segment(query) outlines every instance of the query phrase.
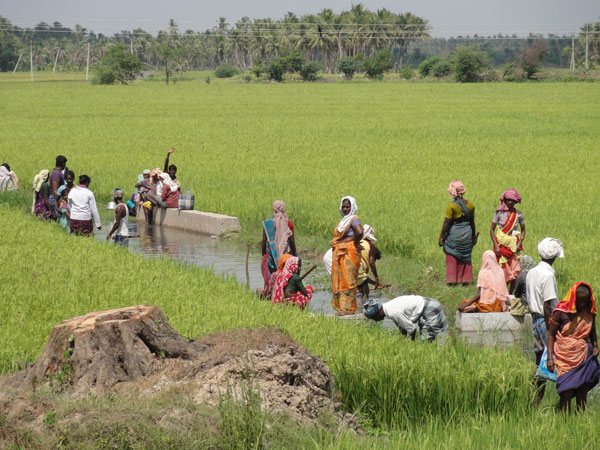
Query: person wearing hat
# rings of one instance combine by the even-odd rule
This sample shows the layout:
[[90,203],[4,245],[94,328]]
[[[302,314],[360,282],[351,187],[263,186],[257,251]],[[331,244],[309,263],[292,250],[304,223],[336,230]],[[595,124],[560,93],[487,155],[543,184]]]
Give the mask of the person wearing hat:
[[112,228],[106,238],[107,241],[111,239],[113,233],[116,233],[115,238],[115,242],[123,247],[127,247],[129,234],[128,225],[129,214],[128,207],[123,202],[124,193],[122,189],[118,188],[112,191],[112,196],[116,205],[115,210],[115,221]]
[[[536,357],[536,363],[539,367],[546,346],[550,319],[552,312],[558,303],[558,296],[555,272],[552,266],[557,258],[563,258],[564,254],[561,241],[547,236],[538,245],[538,251],[541,257],[541,261],[527,273],[526,284],[527,300],[532,316],[532,321],[534,341],[534,350]],[[542,378],[536,378],[537,390],[536,405],[540,403],[544,396],[546,380]]]
[[363,313],[366,318],[376,321],[380,321],[387,317],[392,320],[404,335],[410,335],[413,340],[415,339],[417,327],[420,331],[421,339],[431,341],[435,340],[436,336],[444,336],[448,334],[448,324],[443,310],[443,306],[436,300],[416,295],[406,295],[397,297],[383,304],[378,302],[374,303],[368,303],[363,306]]

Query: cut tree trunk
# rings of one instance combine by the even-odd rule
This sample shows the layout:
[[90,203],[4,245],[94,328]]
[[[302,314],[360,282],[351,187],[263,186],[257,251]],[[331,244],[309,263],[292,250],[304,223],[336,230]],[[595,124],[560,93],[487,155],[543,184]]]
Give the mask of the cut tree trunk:
[[169,324],[159,308],[147,305],[139,305],[131,307],[89,313],[83,316],[66,320],[54,327],[38,361],[22,372],[15,375],[11,381],[19,383],[27,381],[33,384],[54,380],[70,385],[77,391],[103,391],[113,386],[119,382],[135,380],[150,373],[155,358],[179,358],[190,359],[196,356],[197,352],[186,339],[179,335]]

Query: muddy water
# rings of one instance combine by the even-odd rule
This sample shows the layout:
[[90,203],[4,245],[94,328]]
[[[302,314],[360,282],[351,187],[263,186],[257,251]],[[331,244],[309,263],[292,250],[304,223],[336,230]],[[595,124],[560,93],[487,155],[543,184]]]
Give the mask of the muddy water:
[[[182,262],[212,269],[216,274],[224,277],[236,279],[240,283],[246,285],[246,254],[244,249],[230,242],[224,241],[197,233],[169,227],[163,227],[138,223],[133,219],[129,224],[129,234],[141,236],[129,239],[128,250],[148,257],[165,256]],[[334,313],[331,303],[331,290],[326,287],[327,275],[319,260],[318,268],[305,279],[305,285],[312,285],[315,289],[309,307],[312,311],[328,314]],[[258,288],[262,288],[264,283],[261,273],[261,257],[259,253],[250,252],[248,262],[250,289],[254,291]],[[96,239],[104,241],[112,226],[112,216],[109,212],[102,217],[103,226],[101,231],[96,231]],[[303,266],[304,270],[308,269],[312,264],[307,261]],[[109,245],[115,245],[113,240]]]

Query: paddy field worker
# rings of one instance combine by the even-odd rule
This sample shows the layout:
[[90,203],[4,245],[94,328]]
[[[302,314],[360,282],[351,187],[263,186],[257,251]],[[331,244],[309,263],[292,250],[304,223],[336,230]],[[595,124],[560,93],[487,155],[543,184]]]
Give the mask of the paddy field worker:
[[495,255],[493,251],[487,249],[482,256],[482,264],[478,275],[477,286],[477,293],[473,298],[462,301],[457,311],[465,313],[480,313],[503,312],[508,311],[509,293],[504,278],[504,273],[498,263]]
[[523,213],[519,210],[515,209],[515,205],[521,202],[521,197],[517,190],[513,189],[504,191],[500,198],[500,204],[496,210],[491,223],[490,234],[494,250],[504,273],[506,284],[511,283],[510,293],[512,293],[514,286],[512,282],[516,279],[520,272],[519,259],[522,253],[523,249],[522,243],[525,237],[526,233],[525,223]]
[[270,279],[273,273],[279,270],[278,266],[282,257],[287,254],[296,256],[297,252],[294,233],[294,224],[289,219],[286,213],[286,205],[282,200],[277,200],[272,203],[273,216],[263,221],[263,225],[261,245],[261,252],[262,256],[261,269],[265,284],[264,291],[268,291]]
[[[552,312],[558,302],[558,295],[555,271],[552,266],[557,258],[564,258],[564,253],[561,240],[547,237],[538,243],[538,251],[542,259],[536,266],[529,270],[526,280],[527,299],[532,318],[532,329],[534,340],[534,350],[536,357],[536,365],[540,365],[547,342],[549,324]],[[536,377],[537,390],[536,405],[541,402],[544,395],[546,382],[544,378]]]
[[426,340],[432,341],[438,336],[442,337],[448,335],[448,324],[443,310],[443,306],[436,300],[416,295],[406,295],[397,297],[387,302],[382,304],[378,302],[365,304],[363,308],[363,314],[366,318],[377,321],[380,321],[387,317],[391,319],[404,335],[410,335],[414,341],[418,327],[422,340]]
[[465,187],[461,181],[455,180],[450,183],[447,190],[453,200],[447,206],[444,220],[438,242],[443,249],[446,256],[446,281],[448,285],[455,285],[460,283],[464,285],[472,282],[473,278],[471,256],[472,250],[477,241],[477,237],[475,225],[475,207],[473,203],[463,198]]
[[115,222],[113,225],[106,238],[107,242],[115,232],[115,242],[120,245],[126,247],[128,246],[128,242],[129,232],[128,228],[129,214],[129,209],[123,201],[124,193],[122,189],[118,188],[112,191],[111,195],[116,205],[115,210]]
[[303,310],[311,300],[314,289],[310,286],[305,287],[299,273],[301,269],[301,260],[297,257],[293,256],[289,256],[285,261],[282,269],[278,272],[272,289],[271,300],[274,304],[281,303],[297,306]]
[[341,315],[352,314],[356,311],[358,278],[362,251],[361,240],[363,236],[363,229],[360,219],[356,214],[358,210],[355,199],[350,196],[345,196],[341,200],[339,209],[343,219],[335,226],[333,239],[329,242],[333,250],[331,274],[332,288],[332,307]]
[[563,300],[557,305],[552,314],[547,343],[547,366],[548,370],[557,374],[556,388],[560,396],[560,406],[563,411],[570,410],[571,399],[575,396],[577,409],[585,410],[587,394],[600,381],[600,367],[597,360],[599,354],[595,321],[596,313],[596,305],[591,286],[586,283],[580,282],[573,285]]

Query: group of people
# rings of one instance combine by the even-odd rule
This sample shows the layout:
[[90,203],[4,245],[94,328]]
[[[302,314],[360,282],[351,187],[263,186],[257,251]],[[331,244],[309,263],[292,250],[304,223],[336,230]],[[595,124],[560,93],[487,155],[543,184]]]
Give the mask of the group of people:
[[303,281],[307,274],[300,276],[302,261],[298,259],[294,233],[294,226],[286,214],[286,206],[283,201],[277,200],[273,204],[273,216],[263,221],[263,226],[261,247],[262,255],[261,270],[264,280],[264,287],[260,293],[261,297],[270,300],[275,304],[282,303],[297,306],[301,309],[305,308],[311,300],[314,289],[310,286],[304,286]]
[[[502,194],[490,226],[492,249],[484,251],[474,296],[460,304],[459,311],[463,313],[509,312],[517,316],[532,315],[536,363],[557,375],[557,387],[563,409],[569,409],[573,396],[579,409],[585,408],[587,392],[600,381],[600,367],[597,360],[598,348],[595,324],[596,306],[591,285],[581,282],[574,284],[560,303],[553,266],[556,259],[564,257],[562,242],[550,237],[544,238],[537,247],[541,260],[537,265],[531,257],[522,253],[526,231],[523,213],[514,207],[522,201],[518,190],[510,189]],[[373,228],[361,222],[355,198],[347,195],[341,199],[339,210],[342,217],[335,227],[329,249],[322,260],[331,278],[333,308],[341,315],[356,313],[358,292],[362,295],[364,316],[375,321],[390,318],[403,333],[415,339],[418,328],[422,339],[433,340],[448,333],[448,326],[443,307],[437,300],[417,295],[400,296],[385,303],[367,301],[370,289],[381,287],[376,262],[381,258]],[[277,200],[273,204],[273,216],[263,221],[261,270],[264,278],[263,298],[305,309],[315,292],[311,286],[304,286],[303,280],[310,271],[301,276],[302,261],[298,257],[293,224],[287,215],[285,202]],[[32,213],[44,219],[56,221],[71,233],[86,236],[93,234],[93,228],[102,229],[94,194],[89,188],[91,178],[83,173],[78,178],[78,185],[74,184],[75,174],[66,167],[67,157],[58,155],[53,171],[41,170],[33,179]],[[475,224],[475,205],[464,197],[465,187],[461,181],[452,181],[447,190],[453,200],[447,206],[438,242],[446,256],[446,281],[449,286],[470,284],[473,280],[471,253],[478,240]],[[164,169],[146,170],[139,176],[135,194],[125,203],[123,189],[112,190],[115,207],[115,222],[107,237],[123,245],[127,244],[129,216],[142,207],[147,221],[151,223],[153,207],[177,208],[181,189],[176,166],[168,164],[173,148],[167,152]],[[18,177],[5,162],[0,167],[0,191],[18,189]],[[547,379],[537,376],[537,403],[542,401]]]
[[46,169],[41,170],[33,179],[32,213],[43,219],[56,221],[70,233],[86,236],[93,234],[94,224],[98,230],[102,228],[94,194],[89,188],[91,181],[89,175],[81,174],[78,179],[78,185],[74,185],[75,173],[66,167],[67,159],[64,155],[57,155],[55,167],[51,172]]
[[172,147],[168,152],[164,164],[164,172],[157,168],[153,170],[146,169],[137,178],[136,189],[134,204],[143,209],[146,221],[149,225],[153,221],[153,208],[177,208],[179,205],[179,200],[181,193],[181,184],[177,177],[177,166],[169,164],[170,155],[176,150]]

